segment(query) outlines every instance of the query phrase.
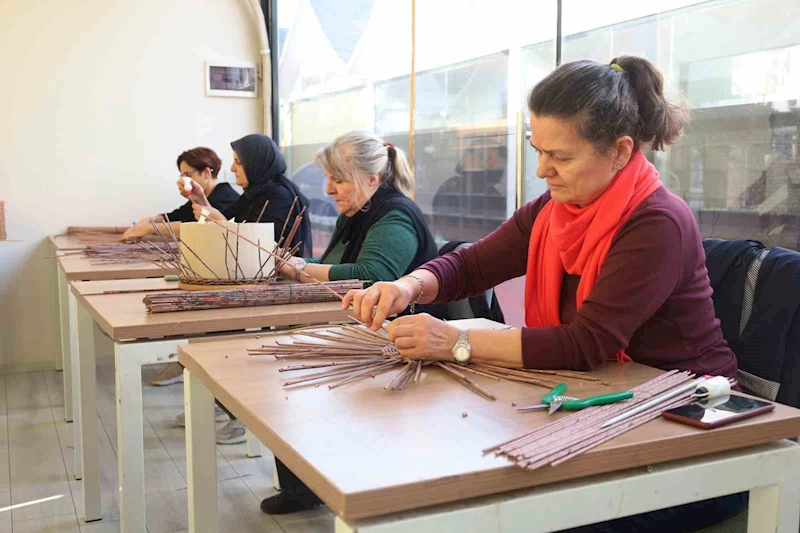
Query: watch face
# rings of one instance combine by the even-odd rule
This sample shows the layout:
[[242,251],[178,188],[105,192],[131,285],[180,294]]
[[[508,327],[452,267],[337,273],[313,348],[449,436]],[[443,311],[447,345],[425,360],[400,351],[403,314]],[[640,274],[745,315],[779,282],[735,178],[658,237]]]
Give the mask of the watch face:
[[453,352],[454,359],[459,362],[465,362],[469,360],[470,356],[470,350],[465,346],[456,346]]

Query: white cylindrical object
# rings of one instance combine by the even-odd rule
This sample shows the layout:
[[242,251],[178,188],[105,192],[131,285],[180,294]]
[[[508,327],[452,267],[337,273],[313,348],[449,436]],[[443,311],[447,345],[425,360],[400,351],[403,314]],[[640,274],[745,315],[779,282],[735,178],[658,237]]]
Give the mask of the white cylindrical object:
[[184,190],[186,192],[191,192],[192,190],[192,182],[191,178],[187,177],[182,178]]
[[652,399],[634,408],[604,422],[600,427],[605,428],[647,410],[656,405],[663,403],[672,398],[680,394],[696,388],[703,378],[700,378],[685,384]]
[[[731,391],[731,385],[727,378],[723,376],[715,376],[715,377],[704,379],[697,385],[696,391],[696,395],[705,399],[709,399],[727,395],[729,395]],[[701,389],[705,389],[706,392],[702,392]]]
[[[200,277],[210,279],[252,279],[264,276],[273,269],[274,259],[266,253],[232,233],[234,231],[270,250],[275,247],[273,223],[243,223],[239,224],[227,222],[221,225],[200,223],[181,223],[181,253],[188,266]],[[231,233],[225,230],[230,227]]]

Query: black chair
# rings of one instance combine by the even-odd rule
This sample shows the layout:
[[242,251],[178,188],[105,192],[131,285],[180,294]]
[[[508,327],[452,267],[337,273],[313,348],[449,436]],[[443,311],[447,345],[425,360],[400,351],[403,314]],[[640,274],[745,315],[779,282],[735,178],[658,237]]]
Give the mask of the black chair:
[[739,367],[737,378],[743,390],[768,400],[800,407],[800,281],[800,253],[782,248],[767,249],[758,241],[705,239],[706,263],[711,282],[716,316],[721,322],[723,335],[736,356]]
[[[450,320],[478,318],[483,318],[501,323],[505,323],[503,314],[493,288],[490,288],[480,295],[460,300],[446,304],[447,308],[447,316]],[[443,245],[439,250],[439,256],[469,247],[472,243],[461,241],[450,241]]]

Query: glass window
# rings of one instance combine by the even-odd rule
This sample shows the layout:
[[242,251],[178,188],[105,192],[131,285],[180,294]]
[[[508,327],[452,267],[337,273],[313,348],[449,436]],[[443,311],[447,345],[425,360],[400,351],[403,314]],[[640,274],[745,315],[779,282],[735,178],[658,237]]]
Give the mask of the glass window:
[[[554,38],[556,31],[556,1],[496,0],[489,9],[485,2],[470,0],[438,0],[434,2],[417,2],[417,73],[415,103],[415,149],[416,199],[440,245],[453,240],[473,242],[487,235],[511,215],[517,203],[516,170],[516,125],[518,112],[524,108],[523,84],[532,81],[537,68],[546,74],[554,67]],[[376,120],[381,132],[392,129],[391,111],[399,108],[394,104],[376,108]],[[398,100],[408,99],[408,83],[402,83],[398,87]],[[394,89],[376,85],[376,102],[380,102],[379,93],[387,94]],[[539,43],[536,57],[529,61],[528,48]],[[408,107],[403,110],[406,132]]]
[[639,2],[616,0],[600,3],[583,0],[564,0],[564,22],[563,61],[586,58],[606,62],[619,54],[645,55],[663,71],[668,91],[680,92],[692,107],[694,115],[683,139],[667,153],[647,154],[658,167],[664,184],[682,197],[694,208],[702,234],[706,237],[758,239],[768,245],[798,249],[800,237],[800,161],[797,154],[800,135],[800,34],[795,30],[800,20],[800,7],[777,0],[748,0],[697,2],[663,2],[657,5],[661,12],[651,13]]
[[[287,160],[290,175],[310,201],[310,217],[314,239],[314,256],[320,256],[329,242],[338,214],[335,205],[324,192],[326,175],[313,161],[316,152],[339,135],[355,129],[375,130],[374,81],[410,74],[411,41],[410,37],[411,17],[410,3],[397,3],[386,0],[278,0],[279,48],[279,91],[281,130],[280,146]],[[409,114],[406,110],[406,133]]]

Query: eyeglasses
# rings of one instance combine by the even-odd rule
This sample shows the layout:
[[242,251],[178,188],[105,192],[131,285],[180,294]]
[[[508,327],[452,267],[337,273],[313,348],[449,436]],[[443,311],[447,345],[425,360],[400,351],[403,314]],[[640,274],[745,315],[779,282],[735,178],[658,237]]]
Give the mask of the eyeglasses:
[[183,177],[189,178],[193,175],[191,174],[202,172],[198,170],[191,170],[193,171],[181,173],[179,176],[181,178],[185,178]]

